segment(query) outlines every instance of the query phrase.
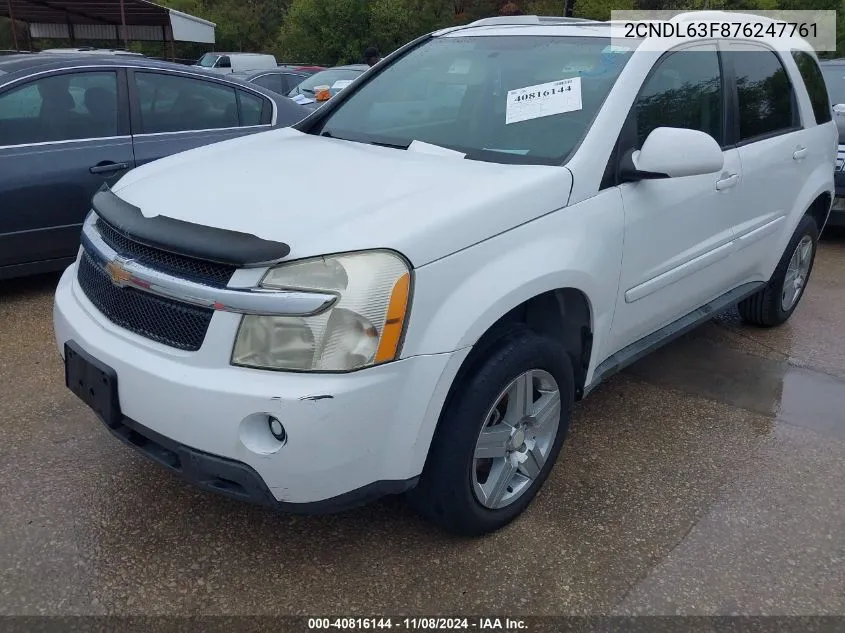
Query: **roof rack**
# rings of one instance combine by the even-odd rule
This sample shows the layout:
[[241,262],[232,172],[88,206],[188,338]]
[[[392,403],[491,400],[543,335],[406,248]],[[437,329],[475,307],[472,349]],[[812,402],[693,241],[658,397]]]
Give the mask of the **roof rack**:
[[529,15],[527,16],[504,16],[485,18],[469,23],[467,27],[511,25],[532,25],[555,24],[590,23],[594,23],[597,21],[586,18],[574,17],[565,17],[545,16]]
[[704,21],[702,22],[731,20],[739,22],[745,21],[754,22],[777,23],[782,21],[768,16],[745,12],[732,12],[716,10],[701,10],[703,11],[685,12],[680,12],[670,19],[671,22],[693,21]]

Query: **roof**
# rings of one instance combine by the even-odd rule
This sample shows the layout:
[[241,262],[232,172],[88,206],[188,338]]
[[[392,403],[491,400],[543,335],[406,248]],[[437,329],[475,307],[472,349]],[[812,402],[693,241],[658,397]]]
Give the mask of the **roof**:
[[610,22],[602,22],[586,18],[562,17],[539,15],[510,15],[490,18],[485,18],[457,26],[451,26],[434,32],[431,36],[438,37],[454,33],[458,35],[469,35],[468,31],[472,31],[474,36],[477,29],[486,35],[512,34],[521,29],[531,29],[530,33],[538,33],[538,28],[543,33],[548,32],[554,35],[561,35],[561,27],[599,26],[603,35],[610,27]]
[[539,16],[504,16],[479,20],[466,25],[445,28],[433,33],[434,37],[496,36],[503,35],[510,35],[595,36],[608,37],[613,25],[609,22],[605,22],[576,18],[571,18]]
[[348,65],[343,65],[324,68],[321,72],[333,70],[356,70],[365,71],[371,68],[366,64],[350,64]]
[[73,36],[78,39],[119,40],[124,38],[122,26],[126,26],[126,40],[168,40],[213,43],[216,24],[198,17],[164,7],[147,0],[7,0],[0,3],[0,17],[8,17],[29,24],[31,37],[41,37],[69,39]]
[[228,56],[251,57],[272,57],[272,54],[262,53],[240,52],[229,52],[211,51],[205,54],[208,55]]
[[138,57],[144,57],[142,53],[118,49],[98,49],[90,47],[83,47],[81,48],[61,48],[45,49],[39,52],[43,53],[56,54],[75,54],[98,55],[126,55]]
[[35,53],[4,56],[0,57],[0,75],[16,73],[25,74],[36,71],[60,70],[64,68],[82,65],[86,66],[115,67],[144,67],[148,68],[178,70],[219,78],[221,74],[203,71],[193,67],[143,57],[81,54],[71,54],[51,53],[47,54]]
[[291,74],[305,77],[309,76],[309,73],[297,71],[295,70],[282,67],[276,67],[278,68],[260,69],[247,71],[235,72],[230,74],[238,78],[248,81],[254,78],[270,74],[284,74],[289,75]]

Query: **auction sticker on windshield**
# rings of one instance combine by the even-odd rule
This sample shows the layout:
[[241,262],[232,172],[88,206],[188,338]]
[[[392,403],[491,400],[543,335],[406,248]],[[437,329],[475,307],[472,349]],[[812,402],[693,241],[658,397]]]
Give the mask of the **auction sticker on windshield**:
[[509,91],[507,95],[506,118],[506,124],[510,124],[533,119],[580,110],[582,109],[581,88],[581,81],[580,77],[539,84]]

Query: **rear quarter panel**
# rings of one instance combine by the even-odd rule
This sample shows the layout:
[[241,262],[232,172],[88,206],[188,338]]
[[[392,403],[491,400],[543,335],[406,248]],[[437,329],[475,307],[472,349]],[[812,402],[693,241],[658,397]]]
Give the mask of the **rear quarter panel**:
[[825,193],[830,194],[832,201],[834,194],[834,169],[836,158],[838,136],[835,123],[831,121],[822,125],[815,125],[803,131],[805,141],[803,145],[810,149],[806,161],[812,161],[812,166],[806,179],[795,182],[799,189],[795,205],[789,212],[785,226],[779,237],[776,248],[765,254],[761,281],[766,281],[771,277],[797,226],[803,216],[816,198]]
[[[796,178],[797,194],[794,207],[789,210],[784,227],[779,236],[777,247],[762,254],[763,265],[760,277],[753,280],[768,281],[778,264],[799,222],[810,206],[821,194],[828,193],[832,198],[835,194],[834,173],[837,156],[839,136],[836,121],[830,121],[817,126],[808,92],[792,55],[782,52],[780,56],[787,70],[793,85],[801,119],[804,128],[801,132],[801,145],[809,149],[803,165],[797,165],[796,170],[801,172],[800,177]],[[806,51],[815,57],[811,49]]]

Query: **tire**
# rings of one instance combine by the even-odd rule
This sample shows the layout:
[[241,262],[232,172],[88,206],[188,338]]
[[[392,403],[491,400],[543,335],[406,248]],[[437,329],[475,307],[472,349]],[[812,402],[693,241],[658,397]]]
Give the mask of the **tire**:
[[[812,271],[819,235],[815,220],[810,215],[805,215],[800,222],[769,282],[759,291],[740,302],[737,307],[741,318],[747,323],[763,327],[772,327],[782,324],[788,320],[800,302]],[[811,245],[808,267],[799,288],[793,286],[794,298],[785,306],[783,297],[791,278],[790,264],[800,244]]]
[[[524,326],[505,335],[485,351],[469,373],[454,385],[431,445],[426,465],[417,487],[408,493],[409,503],[422,515],[448,532],[464,536],[477,536],[497,530],[516,518],[530,503],[551,471],[567,433],[570,421],[574,389],[573,371],[568,355],[554,339],[536,334]],[[514,448],[509,457],[476,459],[481,429],[497,432],[497,442],[503,430],[513,432],[504,445],[512,448],[515,442],[521,442],[521,449]],[[513,390],[530,383],[533,387],[529,407],[536,406],[537,418],[522,417],[515,430],[499,426],[522,415],[510,411],[512,401],[515,411],[524,410]],[[521,458],[526,458],[513,475],[514,486],[497,486],[497,482],[506,481],[508,470]],[[553,382],[559,395],[560,411],[558,418],[554,413]],[[486,506],[481,500],[484,486],[492,493],[486,496],[486,503],[507,503],[502,507]],[[498,463],[505,474],[494,481],[494,468]],[[486,481],[479,473],[490,462]],[[490,450],[497,453],[502,447],[497,446]],[[504,410],[494,425],[492,420]],[[542,419],[547,421],[548,426],[536,421]],[[533,479],[522,473],[533,473]],[[558,425],[552,428],[556,416]],[[542,453],[543,460],[534,457]]]

